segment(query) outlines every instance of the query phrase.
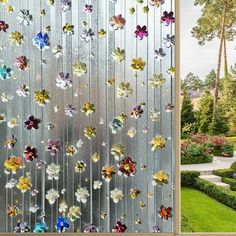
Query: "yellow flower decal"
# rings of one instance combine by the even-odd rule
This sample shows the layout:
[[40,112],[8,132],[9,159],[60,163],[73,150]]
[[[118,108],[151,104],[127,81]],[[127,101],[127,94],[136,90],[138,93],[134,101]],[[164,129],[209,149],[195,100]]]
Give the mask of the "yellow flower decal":
[[34,101],[41,106],[43,106],[47,103],[49,102],[49,92],[44,89],[42,90],[38,90],[34,92]]
[[132,199],[136,199],[140,193],[140,190],[136,188],[132,188],[131,187],[130,192],[129,194]]
[[93,113],[95,112],[94,105],[95,104],[92,104],[88,102],[89,103],[84,104],[84,105],[81,110],[81,111],[87,115],[88,116]]
[[121,144],[113,144],[111,148],[111,155],[114,156],[115,159],[118,160],[122,157],[124,156],[125,152],[125,146]]
[[166,173],[165,174],[163,170],[159,170],[161,171],[156,172],[152,175],[153,179],[152,183],[155,187],[155,185],[161,185],[166,184],[168,183],[168,179],[169,177]]
[[24,38],[23,36],[20,32],[16,31],[14,32],[12,32],[10,33],[8,38],[10,43],[13,44],[17,44],[15,45],[19,46],[24,42]]
[[130,66],[131,68],[134,72],[143,71],[146,63],[144,62],[142,58],[134,58],[132,61]]
[[72,69],[73,69],[73,73],[79,77],[80,77],[87,73],[87,68],[86,64],[79,61],[77,63],[73,64]]
[[87,127],[84,129],[84,133],[85,137],[86,137],[90,140],[96,136],[96,128],[91,126],[88,127]]
[[10,157],[9,158],[5,160],[4,165],[6,169],[5,170],[6,173],[8,173],[12,172],[14,175],[18,169],[21,168],[22,168],[22,158],[20,157],[12,156]]
[[106,36],[106,31],[104,29],[100,29],[99,33],[98,31],[98,35],[101,39],[102,38]]
[[154,151],[157,149],[161,149],[165,148],[166,143],[166,139],[160,135],[157,135],[151,139],[150,142],[151,146],[152,146],[151,150]]
[[117,115],[117,119],[121,121],[123,123],[126,121],[127,117],[124,113],[121,113],[118,117]]
[[21,190],[22,193],[26,192],[29,188],[30,190],[31,185],[30,183],[30,179],[26,177],[22,176],[21,176],[18,181],[18,184],[15,186],[20,190]]
[[131,84],[129,82],[125,83],[126,82],[122,82],[118,85],[117,90],[117,96],[120,97],[127,98],[132,94],[133,90]]
[[169,69],[168,67],[167,73],[171,75],[172,76],[174,76],[175,72],[175,68],[174,67],[170,67]]
[[122,62],[125,58],[125,50],[123,49],[121,49],[118,47],[112,51],[112,57],[114,61],[118,62]]
[[5,11],[9,13],[12,13],[14,11],[14,7],[10,5],[6,5],[5,7]]
[[5,4],[9,1],[7,0],[0,0],[1,5],[2,4]]
[[66,145],[66,156],[71,157],[72,157],[77,153],[77,149],[72,145],[68,145],[67,147]]
[[150,78],[152,79],[149,79],[149,83],[152,88],[158,88],[162,86],[166,81],[166,79],[163,75],[162,73],[158,75],[156,74],[152,74],[154,75]]
[[96,151],[91,157],[92,160],[94,160],[92,161],[96,163],[97,162],[101,159],[100,153],[99,155]]

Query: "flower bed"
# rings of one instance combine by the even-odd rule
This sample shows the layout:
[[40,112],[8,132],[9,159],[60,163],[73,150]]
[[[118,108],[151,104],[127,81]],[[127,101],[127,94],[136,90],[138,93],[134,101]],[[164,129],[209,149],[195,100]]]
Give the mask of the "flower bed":
[[192,164],[207,163],[211,163],[213,158],[212,152],[212,148],[207,145],[208,144],[200,143],[196,143],[187,141],[181,144],[181,164]]
[[195,134],[190,137],[190,140],[195,143],[204,143],[208,145],[213,148],[212,154],[215,156],[229,157],[233,157],[234,145],[235,144],[228,142],[225,136],[209,136],[205,134]]

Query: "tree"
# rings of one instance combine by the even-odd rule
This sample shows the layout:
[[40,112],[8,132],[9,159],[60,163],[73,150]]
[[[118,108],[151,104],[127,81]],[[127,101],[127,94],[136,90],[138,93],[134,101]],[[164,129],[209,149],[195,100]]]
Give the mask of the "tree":
[[215,86],[216,74],[215,70],[213,68],[206,77],[205,81],[204,82],[204,89],[207,90],[213,90]]
[[236,34],[236,28],[235,30],[236,22],[236,0],[196,0],[194,5],[198,5],[202,6],[202,13],[200,17],[197,21],[197,25],[192,29],[192,34],[198,41],[200,45],[204,45],[208,41],[210,41],[215,38],[219,38],[220,42],[218,52],[218,60],[217,64],[215,85],[214,104],[214,109],[215,109],[218,101],[221,65],[222,51],[224,46],[225,70],[225,76],[227,73],[227,58],[226,45],[226,41],[232,41]]
[[229,126],[228,121],[225,115],[224,110],[221,104],[219,103],[218,102],[216,109],[216,113],[214,117],[212,119],[212,124],[211,122],[209,133],[213,135],[215,135],[226,134],[229,130]]
[[196,120],[195,113],[193,109],[193,105],[192,105],[190,97],[186,90],[184,92],[183,102],[182,100],[181,120],[181,128],[182,128],[187,124],[194,124]]
[[205,91],[201,97],[199,103],[199,109],[197,117],[198,128],[198,132],[201,133],[208,133],[210,129],[210,124],[212,123],[213,111],[213,98],[211,94],[207,91]]
[[199,77],[195,75],[191,72],[189,72],[183,80],[182,78],[181,89],[184,90],[191,91],[191,90],[195,91],[200,90],[203,88],[203,82]]
[[230,108],[229,112],[229,116],[228,121],[230,134],[234,134],[235,136],[236,132],[236,100],[235,98],[232,102],[232,106]]

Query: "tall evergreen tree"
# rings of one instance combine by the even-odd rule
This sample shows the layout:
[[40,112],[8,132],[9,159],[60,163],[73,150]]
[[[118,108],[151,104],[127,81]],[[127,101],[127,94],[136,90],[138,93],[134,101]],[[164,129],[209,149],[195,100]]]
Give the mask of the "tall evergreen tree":
[[184,94],[183,100],[182,102],[181,119],[181,128],[182,128],[187,124],[194,124],[196,120],[195,115],[195,113],[193,107],[193,103],[192,105],[190,97],[187,91],[185,89]]
[[201,133],[209,133],[210,129],[210,126],[212,122],[213,112],[213,98],[211,94],[207,91],[205,91],[201,97],[200,100],[199,105],[199,109],[197,117],[198,128],[198,132]]
[[216,113],[214,117],[212,118],[212,122],[210,126],[209,133],[213,135],[216,135],[227,134],[227,133],[229,130],[228,118],[227,120],[223,107],[219,102],[217,105],[216,109]]

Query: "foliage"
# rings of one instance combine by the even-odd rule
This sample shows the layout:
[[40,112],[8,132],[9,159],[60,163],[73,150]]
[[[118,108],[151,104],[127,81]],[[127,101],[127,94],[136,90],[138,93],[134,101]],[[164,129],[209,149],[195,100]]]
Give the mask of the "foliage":
[[181,214],[185,216],[187,220],[188,225],[191,226],[191,231],[186,227],[181,229],[182,232],[192,232],[190,231],[199,232],[209,232],[214,233],[211,235],[217,235],[213,232],[236,232],[236,222],[235,211],[229,207],[219,202],[196,189],[185,187],[181,187]]
[[212,69],[206,77],[206,78],[204,82],[204,90],[209,90],[207,91],[214,89],[215,85],[216,73],[214,69]]
[[220,169],[216,170],[213,170],[213,174],[218,176],[223,177],[232,178],[232,176],[234,172],[234,170],[232,169]]
[[207,194],[209,196],[226,205],[236,210],[236,193],[223,187],[215,185],[215,184],[205,180],[198,178],[196,180],[196,188]]
[[199,105],[199,109],[197,117],[198,128],[198,132],[201,133],[208,133],[210,129],[210,124],[212,123],[213,111],[213,98],[209,92],[204,92],[200,99]]
[[220,37],[222,21],[224,11],[223,10],[225,6],[225,2],[227,2],[227,13],[225,25],[225,36],[227,40],[233,40],[236,34],[235,26],[236,24],[236,4],[235,0],[228,0],[224,1],[220,0],[196,0],[194,5],[200,5],[202,8],[201,13],[202,13],[200,17],[197,21],[197,25],[192,29],[192,34],[198,41],[200,45],[204,45],[206,41],[210,41],[215,38]]
[[230,189],[233,191],[236,191],[236,180],[235,179],[223,177],[222,179],[222,183],[223,182],[230,185]]
[[196,120],[195,115],[193,108],[193,104],[192,106],[191,100],[187,92],[185,90],[184,95],[184,97],[182,102],[181,117],[181,125],[182,129],[185,125],[189,124],[193,124]]
[[211,146],[210,148],[209,145],[202,143],[196,143],[190,142],[186,141],[188,142],[183,142],[181,145],[181,164],[190,164],[207,163],[211,163],[213,158]]
[[225,111],[223,109],[222,105],[218,103],[216,107],[216,110],[215,115],[212,119],[212,123],[210,124],[210,128],[209,133],[213,135],[226,134],[229,130],[228,121],[225,115]]
[[235,172],[236,170],[236,161],[232,163],[230,167],[230,169],[234,170]]
[[192,91],[190,90],[195,91],[200,90],[202,89],[204,85],[202,80],[197,76],[195,75],[191,72],[189,72],[184,79],[181,80],[181,89],[184,91]]
[[187,186],[194,187],[196,181],[196,177],[197,179],[200,175],[200,172],[198,171],[181,171],[181,186]]

